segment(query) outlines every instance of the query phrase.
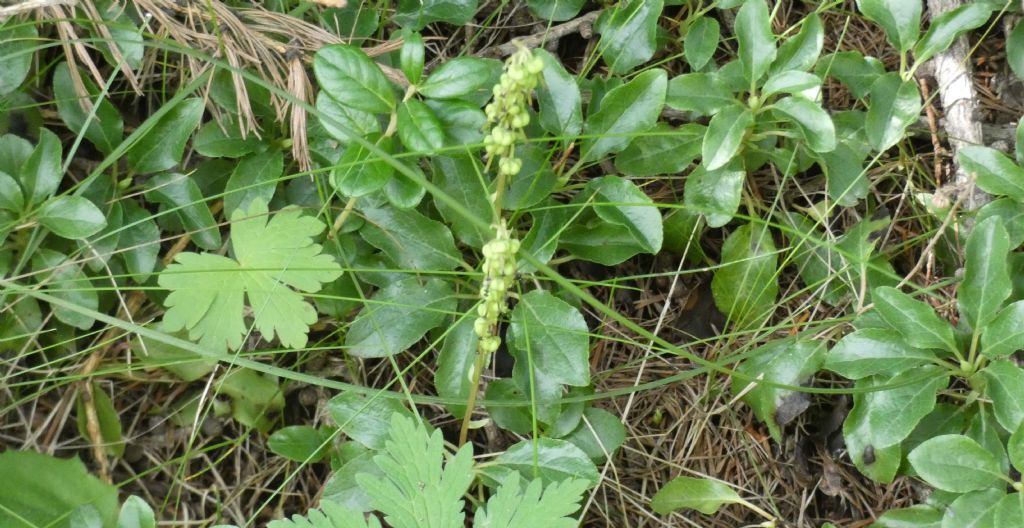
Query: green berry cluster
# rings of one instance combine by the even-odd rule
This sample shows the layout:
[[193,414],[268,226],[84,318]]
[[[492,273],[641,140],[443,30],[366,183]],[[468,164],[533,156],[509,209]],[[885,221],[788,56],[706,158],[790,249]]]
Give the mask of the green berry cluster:
[[526,139],[523,130],[529,123],[529,115],[528,111],[532,91],[537,86],[544,63],[541,57],[534,55],[529,49],[521,48],[506,61],[505,70],[498,84],[493,87],[493,100],[485,108],[487,118],[492,127],[489,134],[484,138],[485,149],[489,159],[496,159],[499,174],[509,177],[517,175],[522,167],[522,162],[514,156],[515,143]]
[[496,351],[500,343],[500,337],[495,335],[499,316],[508,311],[507,294],[515,279],[516,269],[516,261],[515,256],[519,249],[520,244],[519,240],[512,238],[503,221],[496,228],[496,237],[484,245],[482,250],[484,256],[483,267],[484,277],[480,291],[481,302],[478,307],[478,317],[474,323],[474,329],[479,339],[478,349],[482,353],[490,354]]

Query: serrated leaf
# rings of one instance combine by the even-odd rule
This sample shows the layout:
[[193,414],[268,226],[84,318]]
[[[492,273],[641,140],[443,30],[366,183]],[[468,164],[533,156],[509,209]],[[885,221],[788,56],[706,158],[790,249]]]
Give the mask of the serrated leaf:
[[602,13],[594,26],[595,31],[602,36],[597,49],[612,74],[624,74],[650,59],[654,54],[656,47],[657,22],[663,8],[663,0],[625,0],[614,7]]
[[403,268],[419,270],[452,270],[461,264],[460,255],[455,246],[453,237],[447,226],[442,223],[427,217],[415,210],[402,210],[389,207],[375,208],[368,207],[362,211],[367,223],[361,230],[362,237],[371,245],[381,250],[397,264]]
[[[906,129],[918,119],[922,108],[921,97],[916,81],[910,80],[903,81],[897,73],[891,71],[875,80],[870,89],[870,107],[867,113],[865,124],[867,137],[872,147],[877,151],[885,151],[904,138]],[[894,0],[901,2],[905,0]]]
[[0,209],[5,209],[12,212],[21,212],[25,204],[24,197],[20,186],[14,178],[5,172],[0,171]]
[[536,373],[559,383],[577,386],[587,386],[590,381],[589,347],[588,328],[582,314],[574,307],[543,290],[534,290],[522,296],[511,314],[511,324],[509,330],[509,342],[518,367],[526,368],[531,362]]
[[582,110],[582,97],[579,87],[575,78],[567,72],[558,59],[543,49],[537,49],[533,53],[544,61],[544,68],[542,72],[543,81],[537,90],[537,99],[540,110],[539,115],[539,123],[544,129],[552,134],[560,136],[574,136],[580,133],[583,125]]
[[581,161],[595,161],[610,153],[619,152],[628,146],[634,135],[652,128],[655,124],[664,104],[667,85],[667,73],[660,69],[651,69],[637,75],[629,82],[608,91],[600,101],[600,110],[587,116],[584,131],[590,137],[583,140],[581,151]]
[[738,42],[738,53],[746,81],[752,86],[765,75],[775,58],[777,53],[774,36],[771,26],[771,15],[765,0],[747,0],[736,14],[735,32]]
[[519,473],[513,473],[475,514],[473,528],[528,528],[532,527],[559,528],[575,528],[579,522],[569,516],[579,509],[579,504],[589,486],[586,480],[572,479],[552,483],[545,487],[540,479],[531,480],[522,490]]
[[992,217],[976,225],[967,240],[964,279],[959,289],[957,298],[960,311],[966,318],[972,329],[979,330],[989,323],[996,315],[1002,304],[1013,291],[1008,270],[1008,255],[1010,251],[1009,236],[1000,218]]
[[1008,360],[998,360],[992,362],[985,368],[981,372],[987,382],[985,386],[985,393],[992,401],[992,408],[999,424],[1007,431],[1016,431],[1024,420],[1024,401],[1021,400],[1021,396],[1024,392],[1024,372],[1015,364]]
[[961,166],[975,177],[978,187],[987,192],[996,195],[1008,196],[1019,202],[1024,202],[1024,170],[1002,153],[989,147],[974,145],[969,145],[960,149],[957,154],[957,160]]
[[168,330],[187,329],[191,338],[214,350],[237,349],[247,331],[243,316],[246,296],[254,318],[253,326],[269,341],[277,335],[284,346],[298,348],[306,346],[308,326],[316,321],[316,312],[312,305],[304,301],[300,292],[312,293],[341,276],[341,269],[330,255],[321,254],[321,249],[311,238],[324,229],[323,224],[314,218],[302,215],[299,209],[285,209],[270,217],[266,203],[256,198],[247,211],[237,210],[231,215],[231,230],[234,259],[212,254],[180,253],[158,278],[160,286],[171,291],[165,302],[164,323]]
[[713,56],[718,46],[720,38],[720,27],[717,20],[709,16],[701,16],[688,27],[684,39],[684,56],[694,71],[702,69]]
[[437,279],[421,280],[417,278],[409,278],[392,283],[375,294],[351,325],[345,340],[347,354],[359,357],[385,357],[403,352],[424,336],[426,332],[440,325],[455,309],[454,293],[448,283]]
[[[756,379],[760,377],[769,382],[788,385],[800,385],[820,369],[825,351],[823,343],[807,340],[784,339],[775,341],[759,348],[755,354],[738,366],[736,371]],[[801,414],[810,405],[810,400],[799,393],[754,382],[749,382],[736,378],[733,382],[732,388],[734,396],[743,393],[743,401],[751,407],[758,418],[766,423],[772,435],[777,441],[781,441],[781,428]],[[750,383],[754,383],[754,387],[749,387]]]
[[709,227],[715,228],[724,226],[730,222],[738,210],[742,196],[743,185],[746,180],[746,173],[742,170],[730,165],[711,171],[702,166],[698,166],[687,178],[684,191],[684,203],[690,211],[703,215]]
[[916,0],[858,0],[857,5],[862,14],[882,27],[886,34],[890,43],[900,51],[905,52],[911,49],[917,40],[920,32],[922,6],[923,2]]
[[745,327],[766,316],[769,309],[773,306],[779,290],[777,276],[777,259],[776,248],[769,231],[766,227],[746,223],[729,235],[722,247],[721,267],[715,272],[711,286],[716,306],[724,313],[739,327]]
[[683,476],[679,476],[669,482],[657,492],[651,500],[652,510],[660,514],[667,514],[680,509],[693,509],[707,515],[715,514],[723,505],[738,503],[742,501],[741,497],[728,485],[719,481]]
[[494,69],[500,67],[497,61],[472,57],[458,57],[447,61],[434,70],[418,89],[419,93],[427,97],[435,99],[455,99],[468,96],[487,86],[491,78]]
[[952,328],[948,322],[940,318],[929,305],[916,300],[892,287],[885,286],[872,290],[876,309],[883,320],[898,331],[911,346],[924,349],[941,349],[949,351],[958,351]]
[[80,76],[79,80],[89,96],[88,102],[84,107],[76,91],[66,62],[55,66],[53,78],[54,101],[57,107],[58,113],[68,128],[77,134],[84,130],[84,136],[103,153],[110,154],[121,143],[123,136],[123,121],[120,113],[106,97],[102,98],[95,110],[95,114],[90,120],[88,108],[92,108],[99,91],[87,76]]
[[966,32],[979,27],[989,20],[993,7],[983,2],[975,2],[959,6],[936,17],[931,21],[928,31],[914,46],[913,52],[915,63],[923,63],[949,47],[957,37]]
[[388,113],[395,107],[396,101],[394,89],[376,63],[357,47],[345,44],[336,44],[320,48],[314,56],[313,64],[315,73],[321,87],[333,98],[343,105],[370,113]]
[[1018,301],[1009,305],[999,312],[983,331],[981,337],[981,351],[987,358],[998,358],[1008,356],[1019,350],[1024,349],[1024,301]]
[[374,457],[374,462],[384,473],[384,477],[365,474],[356,476],[356,480],[371,498],[373,507],[384,514],[384,518],[393,528],[419,528],[425,525],[438,528],[460,528],[464,527],[463,496],[474,479],[472,444],[466,444],[445,464],[444,437],[438,429],[429,435],[422,423],[412,418],[396,415],[392,418],[389,437],[381,454]]
[[703,165],[710,171],[718,169],[727,165],[739,153],[748,130],[754,126],[754,118],[750,109],[739,105],[726,107],[714,115],[709,123],[702,146]]
[[441,123],[430,108],[421,101],[415,99],[411,99],[401,103],[397,113],[398,135],[406,149],[411,152],[428,153],[441,149],[444,145],[444,133]]
[[860,379],[871,375],[882,374],[892,375],[917,366],[928,364],[937,359],[935,352],[914,348],[906,344],[898,333],[892,330],[868,328],[859,330],[847,335],[832,348],[826,357],[823,367],[850,379]]
[[179,102],[156,122],[126,153],[127,162],[132,169],[139,173],[153,173],[170,169],[182,161],[185,146],[189,137],[199,124],[204,111],[204,102],[198,98],[189,98]]
[[107,224],[105,216],[91,201],[78,196],[64,195],[50,199],[43,204],[38,212],[36,217],[40,224],[52,231],[60,237],[74,240],[86,238],[102,230]]
[[305,516],[293,515],[291,519],[275,520],[267,524],[267,528],[336,528],[340,527],[349,528],[382,528],[379,520],[373,515],[366,516],[361,512],[352,510],[332,501],[326,500],[320,502],[320,509],[310,509]]

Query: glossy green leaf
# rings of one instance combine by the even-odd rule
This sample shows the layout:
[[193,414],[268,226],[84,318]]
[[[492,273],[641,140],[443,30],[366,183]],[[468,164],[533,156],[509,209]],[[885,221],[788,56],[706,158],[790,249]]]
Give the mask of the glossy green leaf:
[[352,323],[345,338],[346,352],[354,357],[384,357],[394,355],[404,351],[418,341],[430,330],[440,325],[456,309],[454,293],[448,283],[437,279],[408,278],[391,284],[375,294]]
[[1020,398],[1024,391],[1024,372],[1014,363],[1008,360],[995,360],[980,372],[986,379],[985,393],[992,402],[992,408],[999,424],[1007,431],[1016,431],[1024,420],[1024,401]]
[[[471,390],[472,381],[470,375],[476,358],[478,338],[473,329],[474,316],[461,317],[452,327],[445,337],[437,358],[437,366],[434,372],[434,384],[439,396],[456,401],[466,401]],[[462,418],[465,412],[465,405],[450,403],[445,405],[455,418]],[[490,399],[493,384],[488,387],[488,399]]]
[[738,53],[746,80],[752,86],[764,76],[775,59],[777,54],[775,39],[771,25],[771,16],[767,3],[763,0],[747,0],[736,14],[735,25],[735,33],[738,43]]
[[1024,494],[1019,492],[1006,495],[996,505],[993,519],[995,527],[1024,526]]
[[[426,189],[415,181],[400,173],[396,173],[388,182],[384,189],[384,193],[387,198],[389,203],[395,207],[402,209],[409,209],[417,207],[426,193]],[[419,166],[411,166],[410,169],[422,176],[423,173]]]
[[[122,434],[122,426],[118,412],[109,395],[98,384],[92,383],[92,404],[104,451],[112,457],[119,458],[123,456],[126,448],[125,439]],[[84,388],[76,402],[76,420],[79,433],[83,439],[90,440],[87,415],[85,406],[86,398]]]
[[594,30],[602,36],[597,46],[598,51],[612,74],[624,74],[629,72],[635,67],[651,59],[656,49],[657,23],[663,8],[663,0],[623,0],[614,7],[603,12],[594,25]]
[[812,151],[821,153],[833,151],[836,147],[836,135],[834,125],[828,113],[818,104],[800,95],[792,95],[776,102],[773,107],[776,112],[780,113],[796,124],[802,133],[805,141]]
[[[752,377],[765,379],[777,384],[800,385],[820,369],[825,353],[825,348],[822,342],[799,339],[780,339],[769,343],[761,347],[738,367],[737,371]],[[809,407],[811,401],[803,395],[793,391],[756,383],[752,388],[748,382],[734,379],[732,389],[734,395],[743,394],[742,398],[752,409],[758,418],[766,423],[772,435],[777,441],[781,441],[781,428],[793,420]]]
[[93,476],[82,462],[76,458],[63,459],[28,451],[18,451],[11,449],[0,454],[0,473],[5,477],[0,485],[0,525],[13,527],[28,526],[68,526],[67,516],[80,506],[89,505],[98,513],[105,526],[113,526],[117,515],[117,489]]
[[976,225],[967,240],[964,280],[959,289],[957,297],[960,310],[973,329],[980,329],[989,323],[996,315],[1002,304],[1013,291],[1008,270],[1009,236],[1000,218],[994,217]]
[[917,40],[920,33],[922,6],[923,2],[915,0],[910,1],[902,0],[858,0],[857,5],[862,14],[882,27],[886,34],[890,43],[902,52],[909,51]]
[[703,215],[709,227],[715,228],[723,226],[730,222],[738,210],[742,195],[743,185],[746,180],[746,172],[732,165],[710,171],[706,170],[703,166],[699,166],[687,177],[684,194],[684,204],[693,212]]
[[1024,78],[1024,25],[1018,22],[1006,39],[1007,57],[1007,62],[1012,70],[1018,78]]
[[953,351],[958,350],[952,328],[948,322],[940,318],[930,306],[890,287],[880,287],[872,291],[876,309],[883,320],[902,334],[906,342],[912,346],[924,349],[932,348]]
[[[903,453],[900,442],[886,447],[876,447],[872,442],[874,425],[868,421],[868,404],[855,395],[854,404],[843,424],[843,437],[849,457],[859,471],[872,480],[887,484],[893,482],[903,459]],[[856,382],[858,387],[869,387],[873,385],[872,378]]]
[[932,20],[928,30],[922,38],[914,45],[913,52],[915,63],[923,63],[935,55],[949,48],[955,39],[962,34],[985,24],[991,16],[992,6],[983,2],[975,2],[963,5],[939,15]]
[[683,111],[690,111],[705,115],[714,115],[721,110],[729,106],[738,105],[738,100],[723,81],[716,74],[702,73],[690,73],[677,76],[671,79],[668,84],[665,104],[675,109]]
[[943,515],[942,511],[927,505],[919,504],[910,507],[886,511],[875,523],[868,528],[941,528],[941,523]]
[[[39,275],[40,280],[47,280],[44,290],[59,299],[95,312],[99,307],[98,295],[91,282],[82,270],[79,264],[72,263],[65,255],[49,249],[38,249],[32,257],[32,267]],[[53,304],[51,307],[54,317],[66,324],[82,330],[89,330],[95,322],[94,318],[69,308]]]
[[660,251],[663,239],[663,229],[660,214],[651,199],[631,181],[617,176],[606,176],[589,181],[582,194],[593,197],[594,210],[598,216],[607,222],[623,226],[627,229],[645,252],[654,254]]
[[998,198],[984,205],[977,213],[976,222],[981,223],[992,217],[997,217],[1001,218],[1004,225],[1009,236],[1010,247],[1017,248],[1024,243],[1024,204],[1010,198]]
[[885,73],[885,67],[879,60],[873,57],[866,57],[856,51],[843,51],[828,55],[819,62],[816,71],[820,76],[828,75],[842,82],[847,88],[853,97],[859,99],[866,96],[875,82]]
[[272,150],[267,152],[251,155],[240,160],[233,171],[226,184],[224,200],[224,212],[229,218],[235,210],[248,210],[253,201],[258,199],[266,203],[270,203],[275,193],[278,181],[282,176],[284,169],[284,162],[283,153],[279,150]]
[[781,93],[796,94],[811,90],[815,90],[821,86],[822,82],[818,76],[813,74],[798,70],[785,70],[771,75],[765,82],[762,88],[762,97],[766,98],[772,95]]
[[475,104],[462,100],[438,100],[430,99],[426,101],[427,106],[431,108],[441,124],[445,133],[448,146],[460,146],[481,143],[483,140],[486,117],[483,111]]
[[289,460],[302,463],[314,463],[323,459],[327,454],[327,450],[330,446],[330,433],[310,426],[301,425],[283,427],[275,432],[267,439],[267,446],[272,452]]
[[185,146],[188,139],[199,124],[204,111],[204,102],[198,98],[189,98],[179,102],[158,120],[155,125],[128,150],[126,158],[130,167],[138,173],[153,173],[170,169],[182,161]]
[[70,130],[77,134],[84,132],[84,136],[103,153],[110,154],[121,143],[123,136],[123,121],[120,113],[106,97],[102,98],[95,110],[95,115],[89,118],[90,113],[99,91],[87,76],[80,76],[79,80],[89,95],[88,101],[83,101],[75,89],[67,63],[61,63],[54,68],[53,79],[54,100],[59,115]]
[[847,335],[830,350],[824,362],[824,368],[830,370],[850,379],[858,379],[878,374],[892,375],[911,368],[930,363],[937,359],[934,351],[917,349],[907,345],[899,334],[893,330],[867,328],[859,330]]
[[870,89],[871,101],[865,122],[867,137],[872,147],[877,151],[885,151],[904,138],[906,129],[918,120],[922,107],[921,98],[916,81],[910,80],[904,81],[895,73],[887,73],[876,80]]
[[16,180],[11,176],[4,172],[0,171],[0,209],[5,209],[14,212],[21,212],[25,204],[24,197],[20,186]]
[[122,506],[118,516],[117,528],[156,528],[156,524],[155,515],[152,509],[142,498],[133,495],[127,498]]
[[32,144],[22,137],[12,134],[3,134],[0,138],[0,171],[5,172],[16,180],[20,180],[21,170],[25,163],[32,154],[34,148]]
[[[497,426],[504,430],[517,434],[528,435],[533,429],[533,416],[531,411],[534,407],[533,402],[537,400],[525,392],[513,378],[499,378],[487,384],[486,396],[488,401],[496,403],[486,405],[485,408],[489,416]],[[467,376],[462,374],[463,379]]]
[[403,43],[400,53],[400,66],[402,71],[411,84],[415,85],[419,83],[422,78],[424,63],[425,50],[422,35],[418,32],[410,32],[403,35]]
[[59,138],[46,128],[40,130],[39,141],[29,157],[23,163],[18,173],[25,200],[32,205],[37,205],[48,199],[56,192],[63,177],[62,163],[62,147]]
[[923,418],[932,412],[936,404],[936,395],[939,390],[946,388],[949,382],[948,376],[939,374],[938,367],[924,366],[904,371],[891,377],[878,376],[857,381],[857,389],[892,385],[897,387],[886,390],[874,391],[855,396],[855,405],[861,406],[866,427],[865,434],[867,443],[876,449],[895,445],[907,438]]
[[995,457],[975,441],[963,435],[941,435],[925,441],[908,455],[908,459],[920,477],[934,487],[948,492],[962,493],[989,488],[1001,480],[1001,473]]
[[968,493],[956,498],[949,506],[945,513],[942,523],[942,528],[998,528],[994,525],[996,508],[1005,497],[1006,491],[994,489],[985,489]]
[[97,46],[103,54],[109,64],[125,64],[130,68],[137,71],[142,67],[142,63],[144,51],[144,40],[143,31],[136,25],[135,21],[122,4],[114,0],[101,0],[96,2],[96,7],[102,21],[112,38],[97,42]]
[[817,13],[812,13],[802,21],[800,31],[794,36],[789,38],[779,46],[777,56],[770,69],[772,74],[789,70],[794,71],[808,71],[813,67],[821,52],[824,42],[824,27],[820,17]]
[[664,123],[658,123],[653,129],[633,140],[615,159],[615,166],[622,173],[631,176],[653,176],[663,174],[673,174],[681,172],[695,159],[700,155],[701,147],[706,128],[700,124],[688,123],[676,128]]
[[586,2],[586,0],[527,0],[527,4],[532,12],[537,16],[544,19],[557,22],[568,20],[576,16],[580,11]]
[[715,272],[712,282],[712,291],[716,306],[724,313],[739,327],[745,327],[765,317],[773,307],[779,289],[777,275],[777,259],[776,248],[769,230],[765,227],[746,223],[729,235],[722,246],[721,267]]
[[[394,168],[361,144],[352,142],[346,149],[331,172],[331,183],[343,195],[353,198],[362,197],[379,190],[385,187],[394,175]],[[387,153],[392,151],[393,139],[389,137],[369,138],[376,141],[376,145]]]
[[538,372],[558,383],[577,386],[586,386],[590,383],[589,342],[589,330],[581,313],[574,307],[544,290],[535,290],[521,296],[511,315],[508,343],[517,362],[525,368],[529,363]]
[[0,96],[5,96],[13,92],[20,86],[27,76],[30,70],[35,51],[40,45],[36,40],[38,36],[35,24],[18,18],[8,18],[0,28]]
[[1017,301],[1002,309],[981,333],[981,351],[987,358],[998,358],[1008,356],[1019,350],[1024,349],[1024,301]]
[[743,141],[749,129],[753,128],[754,120],[753,115],[749,109],[741,106],[729,106],[718,112],[710,121],[702,146],[703,164],[709,172],[723,167],[735,158],[743,146]]
[[209,157],[239,158],[256,151],[260,146],[260,139],[251,133],[247,137],[243,138],[237,125],[228,122],[224,127],[216,121],[211,121],[200,127],[193,140],[193,147],[199,154]]
[[36,217],[39,223],[59,236],[69,239],[82,239],[101,231],[106,225],[106,217],[90,200],[76,196],[64,195],[49,199],[39,210]]
[[542,72],[543,81],[537,90],[537,99],[540,110],[539,115],[539,123],[544,129],[552,134],[560,136],[574,136],[580,133],[583,125],[582,110],[582,98],[580,90],[575,78],[568,73],[557,58],[544,50],[539,49],[532,52],[544,61],[544,68]]
[[593,460],[600,462],[607,460],[609,455],[613,455],[626,439],[626,430],[621,420],[613,414],[603,409],[595,407],[587,407],[580,423],[575,430],[563,438],[574,444],[582,450]]
[[348,437],[369,449],[382,449],[388,437],[393,416],[412,416],[411,412],[403,406],[400,400],[377,395],[366,396],[353,392],[343,392],[332,398],[327,407],[331,417],[340,430]]
[[316,108],[321,115],[317,117],[324,128],[331,137],[346,146],[352,142],[351,134],[366,137],[380,132],[380,123],[374,114],[353,108],[340,103],[325,92],[321,92],[316,98]]
[[665,515],[679,509],[692,509],[708,515],[716,513],[723,505],[738,503],[742,501],[739,495],[728,485],[720,481],[683,476],[678,476],[663,486],[651,500],[651,507],[654,512]]
[[715,18],[708,16],[700,16],[687,28],[683,47],[684,55],[692,70],[696,71],[701,69],[710,61],[718,47],[720,36],[720,25]]
[[199,247],[208,250],[218,249],[221,244],[221,239],[217,224],[198,187],[194,180],[186,175],[174,173],[164,173],[156,176],[148,180],[146,197],[148,201],[159,203],[171,208]]
[[[542,203],[540,208],[531,213],[532,224],[530,229],[522,240],[521,251],[528,251],[532,254],[542,263],[548,263],[558,247],[560,238],[573,214],[563,205],[550,199]],[[536,270],[528,263],[521,261],[518,263],[520,272],[526,273]],[[627,252],[633,255],[636,251],[635,242],[631,242],[631,246]]]
[[403,268],[426,271],[453,270],[462,263],[450,230],[442,223],[427,217],[415,210],[401,210],[388,207],[366,208],[362,211],[367,223],[361,230],[362,237],[373,246],[383,251],[390,259]]
[[867,196],[870,186],[864,165],[864,157],[845,142],[840,142],[832,152],[821,153],[827,178],[826,185],[829,196],[839,204],[845,206],[855,206],[862,199]]
[[421,101],[415,99],[411,99],[401,103],[397,113],[398,135],[406,149],[413,152],[429,153],[441,149],[444,145],[444,131],[441,123],[430,108]]
[[498,456],[493,462],[501,468],[517,471],[524,477],[531,479],[539,478],[546,484],[563,481],[570,478],[585,480],[595,486],[599,480],[598,470],[584,452],[574,445],[566,441],[549,438],[540,438],[534,441],[526,440],[513,445],[504,453]]
[[465,97],[485,87],[489,87],[492,72],[498,63],[493,60],[474,57],[458,57],[445,62],[432,72],[424,83],[417,90],[424,96],[436,99],[451,99]]
[[637,75],[629,82],[610,90],[601,101],[599,110],[587,116],[583,133],[591,137],[584,139],[581,149],[581,161],[595,161],[610,153],[619,152],[626,148],[635,134],[648,130],[655,125],[664,104],[667,85],[667,74],[662,69],[651,69]]
[[957,160],[961,166],[975,177],[978,187],[987,192],[996,195],[1004,195],[1024,203],[1024,170],[1002,153],[989,147],[970,145],[962,148],[958,151]]
[[399,0],[395,14],[394,21],[405,28],[412,30],[419,30],[434,22],[443,22],[457,26],[462,26],[470,22],[478,7],[478,0]]
[[314,56],[313,65],[316,76],[322,89],[341,104],[359,110],[372,113],[388,113],[395,107],[396,101],[394,89],[377,64],[366,55],[360,48],[345,44],[336,44],[320,48]]
[[1024,466],[1024,424],[1021,424],[1018,428],[1014,430],[1007,442],[1007,451],[1010,461],[1018,471]]
[[[444,192],[456,201],[477,218],[490,218],[493,214],[493,207],[488,198],[490,192],[485,186],[485,179],[483,168],[477,160],[472,157],[464,155],[455,156],[435,156],[432,160],[432,181]],[[487,228],[483,228],[466,218],[445,201],[435,200],[435,205],[458,239],[469,246],[480,248],[493,237],[493,232]],[[527,176],[531,173],[523,169],[516,178]],[[517,153],[523,149],[517,149]]]
[[[537,144],[528,144],[516,147],[516,155],[522,162],[522,169],[512,180],[511,185],[507,191],[503,205],[504,209],[512,211],[524,209],[536,205],[548,197],[559,184],[558,177],[555,173],[549,160],[552,153],[549,149]],[[487,214],[483,214],[480,218],[485,218]],[[480,176],[475,176],[478,181]]]

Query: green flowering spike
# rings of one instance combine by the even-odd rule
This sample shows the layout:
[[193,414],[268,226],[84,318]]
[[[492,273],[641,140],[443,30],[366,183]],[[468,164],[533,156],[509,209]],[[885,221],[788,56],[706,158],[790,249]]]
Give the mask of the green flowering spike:
[[484,277],[480,291],[481,302],[478,308],[478,317],[474,323],[474,330],[480,338],[478,348],[481,353],[489,354],[496,351],[500,343],[500,338],[495,336],[499,316],[508,312],[507,294],[515,279],[516,269],[515,256],[519,249],[520,241],[513,238],[503,220],[496,228],[496,237],[483,246],[484,261],[482,266]]
[[517,142],[526,139],[523,130],[529,123],[528,107],[530,103],[532,92],[537,85],[544,65],[543,60],[525,48],[521,48],[507,60],[500,82],[493,89],[494,98],[485,109],[488,122],[491,126],[490,133],[484,138],[485,150],[490,160],[497,160],[499,176],[513,177],[521,170],[522,162],[514,157],[514,147]]

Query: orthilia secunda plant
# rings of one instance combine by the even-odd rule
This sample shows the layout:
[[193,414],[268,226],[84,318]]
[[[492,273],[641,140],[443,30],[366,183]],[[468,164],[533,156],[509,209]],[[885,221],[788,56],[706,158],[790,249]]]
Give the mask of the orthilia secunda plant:
[[522,162],[515,154],[516,144],[526,140],[524,129],[529,123],[529,107],[534,89],[537,85],[544,65],[543,60],[523,46],[507,60],[500,81],[493,89],[493,99],[485,108],[489,131],[484,141],[488,169],[497,166],[496,192],[490,197],[494,213],[494,237],[483,246],[482,281],[479,293],[480,300],[473,329],[478,337],[477,357],[472,369],[467,375],[472,385],[459,439],[459,446],[465,443],[479,386],[481,374],[501,342],[498,332],[499,318],[509,310],[507,300],[509,291],[514,284],[517,267],[515,258],[521,244],[509,229],[501,213],[503,196],[509,181],[522,170]]

